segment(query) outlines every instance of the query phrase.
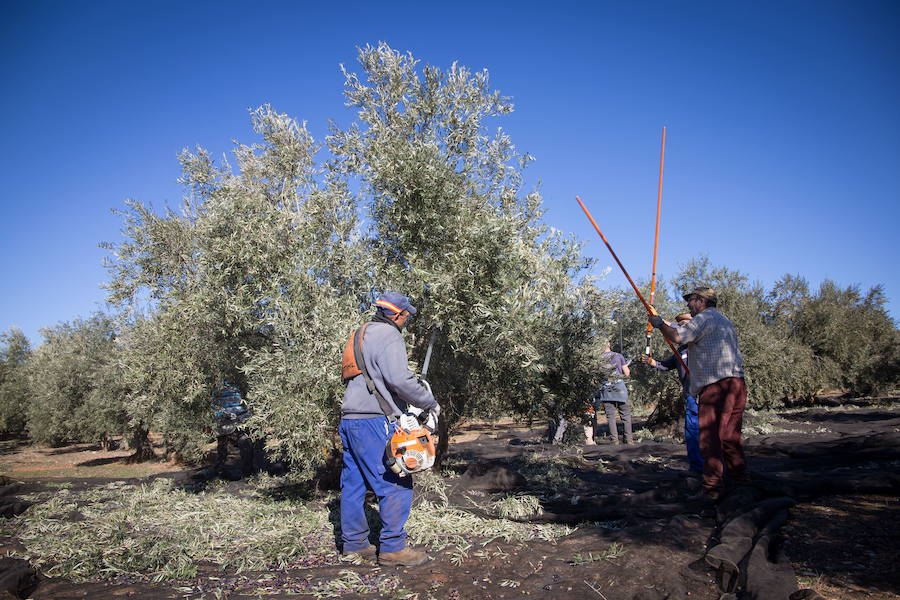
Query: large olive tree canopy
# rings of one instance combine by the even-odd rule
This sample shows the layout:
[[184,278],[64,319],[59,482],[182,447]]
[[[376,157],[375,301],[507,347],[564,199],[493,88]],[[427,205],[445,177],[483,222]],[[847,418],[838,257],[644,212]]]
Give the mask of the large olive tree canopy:
[[461,417],[514,411],[532,415],[576,410],[597,384],[596,335],[610,304],[581,275],[587,264],[575,242],[542,225],[540,194],[522,191],[522,170],[530,157],[519,155],[496,121],[513,109],[508,99],[490,89],[487,71],[472,72],[455,64],[445,71],[419,63],[383,44],[359,49],[359,73],[344,69],[346,104],[357,110],[357,119],[343,130],[332,124],[324,162],[316,162],[318,148],[304,126],[266,105],[252,112],[253,129],[263,141],[235,147],[235,165],[217,165],[203,148],[181,153],[187,195],[180,210],[158,215],[149,207],[131,201],[124,213],[126,242],[111,247],[109,298],[123,308],[141,309],[143,315],[123,337],[125,378],[143,392],[129,401],[128,411],[167,435],[184,455],[196,454],[203,442],[211,395],[226,379],[241,386],[254,412],[248,426],[299,468],[312,468],[324,458],[323,441],[336,424],[342,392],[338,363],[346,336],[364,320],[374,293],[391,288],[411,296],[421,309],[409,335],[413,360],[422,359],[425,338],[438,331],[430,378],[450,426]]

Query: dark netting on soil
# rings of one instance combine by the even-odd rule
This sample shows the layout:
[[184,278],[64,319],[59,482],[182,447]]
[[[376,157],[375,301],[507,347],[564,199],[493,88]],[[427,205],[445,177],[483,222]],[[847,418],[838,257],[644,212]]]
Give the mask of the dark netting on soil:
[[[39,583],[39,575],[27,560],[5,556],[0,558],[0,597],[28,599]],[[14,495],[20,492],[20,486],[4,478],[5,485],[0,486],[0,518],[11,518],[23,513],[33,504],[21,500]],[[7,544],[5,539],[2,545],[4,549],[12,548],[16,544]]]
[[0,518],[10,518],[21,514],[31,506],[30,502],[20,500],[15,494],[19,493],[20,486],[11,483],[9,484],[0,486]]
[[0,560],[0,596],[10,598],[22,599],[29,598],[39,583],[39,576],[27,560],[3,556]]
[[[792,565],[783,555],[781,528],[789,519],[788,508],[801,501],[850,493],[896,495],[900,490],[900,420],[890,411],[870,410],[848,415],[816,411],[800,412],[797,420],[808,422],[830,418],[840,425],[824,436],[799,433],[752,439],[746,448],[753,482],[729,489],[715,507],[691,498],[700,487],[700,479],[687,473],[673,456],[684,449],[676,444],[648,443],[630,447],[601,446],[574,457],[565,457],[565,451],[513,439],[501,445],[481,440],[453,448],[459,458],[476,457],[454,483],[448,496],[453,505],[484,517],[492,516],[487,500],[473,504],[470,493],[515,494],[539,489],[542,483],[529,478],[529,453],[565,464],[577,481],[573,489],[546,487],[541,495],[541,512],[528,517],[508,517],[530,522],[570,524],[617,521],[630,539],[654,539],[663,535],[675,547],[700,547],[697,557],[713,568],[721,597],[765,600],[818,598],[813,590],[800,590]],[[678,597],[674,583],[662,597]],[[696,519],[705,519],[709,527],[698,527]]]
[[776,440],[764,439],[752,446],[754,472],[758,472],[760,476],[758,484],[771,493],[780,493],[799,499],[804,499],[844,493],[890,493],[900,487],[900,432],[884,432],[871,434],[845,436],[831,440],[812,442],[800,436],[781,437]]

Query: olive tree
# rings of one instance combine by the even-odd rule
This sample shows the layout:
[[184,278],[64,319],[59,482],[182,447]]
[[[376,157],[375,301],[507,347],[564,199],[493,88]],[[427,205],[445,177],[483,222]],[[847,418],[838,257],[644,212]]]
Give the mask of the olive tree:
[[254,411],[248,426],[256,437],[265,437],[270,451],[282,454],[301,467],[312,467],[321,458],[320,437],[335,422],[340,392],[339,369],[331,357],[339,356],[343,339],[360,319],[359,308],[370,290],[368,253],[357,231],[355,202],[344,179],[329,176],[317,181],[313,158],[317,148],[303,125],[265,105],[251,113],[252,125],[262,142],[235,146],[235,165],[216,165],[206,150],[183,151],[180,158],[186,195],[180,211],[153,212],[152,208],[132,201],[124,213],[126,242],[110,247],[112,278],[108,285],[113,303],[146,313],[123,340],[126,376],[135,391],[129,410],[133,417],[164,433],[172,451],[187,460],[200,460],[212,420],[210,399],[226,381],[239,387]]
[[513,110],[509,101],[490,89],[486,72],[473,73],[456,65],[444,72],[382,45],[360,49],[361,74],[344,70],[347,104],[357,110],[357,120],[344,130],[333,125],[327,140],[329,158],[320,165],[314,160],[318,149],[304,126],[265,105],[251,113],[253,127],[261,142],[235,147],[235,166],[215,163],[203,148],[181,153],[186,198],[179,210],[157,211],[132,201],[125,212],[125,242],[111,246],[109,295],[114,304],[145,315],[123,337],[124,372],[133,392],[128,414],[162,432],[182,456],[200,457],[211,396],[225,380],[240,386],[253,411],[248,428],[305,474],[320,464],[332,448],[343,390],[338,369],[343,343],[368,314],[377,293],[393,288],[410,296],[422,311],[408,337],[414,361],[421,360],[429,334],[438,332],[430,380],[447,411],[444,426],[468,415],[492,416],[511,411],[530,415],[539,407],[582,396],[596,378],[594,364],[597,323],[607,316],[590,282],[580,278],[587,265],[576,242],[542,225],[540,194],[522,191],[522,169],[530,157],[518,155],[502,129],[488,134],[488,122]]
[[900,333],[885,309],[886,298],[880,286],[873,287],[863,294],[857,286],[842,287],[830,280],[825,280],[814,295],[805,295],[789,314],[793,335],[811,348],[817,357],[830,364],[829,374],[833,385],[855,394],[874,394],[894,389],[900,382]]
[[20,435],[24,432],[26,423],[26,412],[30,399],[27,377],[27,364],[31,355],[31,349],[30,342],[20,329],[13,327],[0,335],[0,436],[15,436]]
[[440,332],[430,376],[439,400],[445,404],[446,424],[468,416],[492,417],[512,409],[528,413],[552,396],[583,396],[591,385],[584,380],[597,371],[585,361],[564,369],[559,352],[596,343],[588,321],[581,322],[588,307],[589,283],[575,284],[586,264],[575,242],[547,229],[541,222],[541,194],[522,190],[522,170],[532,157],[518,154],[508,135],[495,123],[514,109],[510,100],[491,88],[487,71],[472,71],[455,63],[445,72],[382,44],[359,49],[360,73],[344,69],[346,103],[357,110],[358,120],[344,130],[334,126],[327,142],[333,156],[330,166],[337,173],[360,180],[371,223],[371,249],[379,261],[378,286],[396,288],[419,300],[422,314],[412,327],[415,356],[421,358],[430,331]]
[[68,442],[96,442],[107,443],[112,437],[130,432],[123,406],[128,392],[123,386],[117,358],[118,350],[116,324],[110,315],[96,313],[85,319],[80,318],[41,330],[44,342],[36,348],[29,362],[28,373],[31,400],[27,408],[27,426],[30,436],[35,442],[53,444]]

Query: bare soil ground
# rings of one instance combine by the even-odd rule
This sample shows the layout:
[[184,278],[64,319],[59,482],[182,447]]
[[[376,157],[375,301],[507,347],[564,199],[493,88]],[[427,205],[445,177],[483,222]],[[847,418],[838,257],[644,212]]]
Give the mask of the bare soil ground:
[[[893,400],[746,415],[746,447],[753,483],[736,489],[716,506],[697,505],[688,500],[700,482],[687,473],[684,445],[643,435],[636,446],[559,447],[544,443],[543,431],[510,423],[469,425],[451,441],[443,491],[417,485],[418,510],[426,510],[443,493],[447,505],[486,519],[563,524],[571,528],[563,538],[483,542],[473,536],[471,545],[430,552],[434,560],[414,569],[389,569],[341,561],[336,554],[300,557],[281,567],[239,571],[210,562],[198,565],[194,577],[154,582],[139,573],[82,581],[41,576],[29,597],[37,599],[100,598],[295,598],[298,594],[353,598],[472,598],[716,599],[723,597],[777,600],[806,587],[791,598],[864,599],[900,598],[900,570],[897,563],[900,528],[900,405]],[[39,449],[4,441],[0,446],[0,473],[9,478],[0,489],[0,501],[65,487],[70,493],[97,489],[124,480],[132,484],[166,477],[202,489],[210,470],[190,470],[166,462],[125,465],[126,451],[104,452],[91,444]],[[33,556],[35,552],[13,534],[0,538],[0,556]],[[504,501],[538,498],[541,510],[528,513],[498,512]],[[252,482],[227,482],[224,493],[247,495]],[[334,500],[322,504],[321,510],[335,512]],[[75,510],[66,517],[76,521],[85,517]],[[315,507],[317,500],[296,499]]]
[[126,460],[134,452],[130,450],[113,450],[105,451],[97,444],[73,444],[58,448],[31,446],[19,441],[0,442],[0,472],[13,480],[26,481],[61,481],[70,479],[89,478],[113,479],[120,478],[143,478],[158,474],[184,471],[183,465],[162,461],[131,464]]

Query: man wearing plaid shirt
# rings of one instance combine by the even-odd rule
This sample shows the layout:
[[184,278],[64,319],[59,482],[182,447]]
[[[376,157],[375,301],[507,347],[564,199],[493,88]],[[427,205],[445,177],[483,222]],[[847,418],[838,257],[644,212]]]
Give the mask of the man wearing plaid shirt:
[[661,331],[663,335],[677,345],[688,344],[688,367],[690,371],[690,392],[699,402],[700,450],[704,461],[703,478],[703,493],[710,499],[717,499],[722,492],[725,473],[732,482],[747,480],[746,465],[741,436],[742,419],[747,397],[742,358],[739,349],[736,331],[732,323],[716,309],[717,297],[713,288],[699,287],[684,296],[693,319],[675,328],[656,315],[650,319],[652,325]]

